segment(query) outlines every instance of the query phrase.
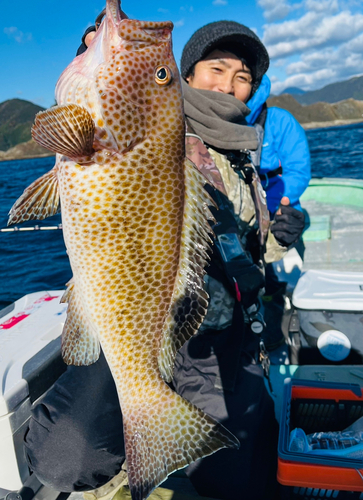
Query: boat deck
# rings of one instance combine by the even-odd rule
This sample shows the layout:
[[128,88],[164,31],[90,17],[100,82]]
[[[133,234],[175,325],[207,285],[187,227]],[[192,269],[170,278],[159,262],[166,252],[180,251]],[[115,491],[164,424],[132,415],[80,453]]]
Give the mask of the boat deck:
[[349,179],[324,179],[312,179],[307,190],[301,198],[301,204],[305,214],[306,228],[303,234],[303,242],[299,242],[295,248],[290,249],[284,259],[273,264],[280,281],[288,282],[288,291],[292,292],[302,272],[312,269],[351,272],[363,272],[363,180]]
[[306,212],[306,219],[309,226],[303,237],[305,246],[303,270],[312,269],[326,270],[328,269],[344,271],[363,271],[363,207],[344,205],[336,205],[329,203],[325,203],[313,200],[308,200],[301,203]]

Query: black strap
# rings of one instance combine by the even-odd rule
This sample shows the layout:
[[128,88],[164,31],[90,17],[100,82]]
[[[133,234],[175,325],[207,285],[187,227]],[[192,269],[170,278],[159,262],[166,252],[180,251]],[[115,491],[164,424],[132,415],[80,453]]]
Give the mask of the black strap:
[[230,163],[231,167],[244,181],[248,185],[252,183],[254,170],[251,166],[251,160],[249,152],[245,151],[231,150],[230,151],[224,150],[217,148],[213,148],[218,152],[224,155]]
[[100,14],[97,17],[95,21],[95,27],[97,31],[103,19],[106,14],[106,8],[104,8]]
[[[265,173],[261,173],[259,170],[259,176],[261,180],[266,182],[270,179],[282,174],[283,172],[281,164],[279,167],[273,170],[269,171]],[[263,129],[265,128],[265,124],[267,117],[267,112],[268,108],[266,102],[265,102],[262,107],[261,111],[254,123],[255,124],[259,124]]]
[[282,166],[279,166],[279,167],[273,170],[269,171],[265,173],[261,173],[261,171],[259,174],[261,181],[267,181],[267,180],[275,177],[282,174],[283,173]]
[[264,129],[267,116],[267,106],[266,102],[265,102],[262,107],[262,109],[259,115],[255,121],[254,124],[258,124]]

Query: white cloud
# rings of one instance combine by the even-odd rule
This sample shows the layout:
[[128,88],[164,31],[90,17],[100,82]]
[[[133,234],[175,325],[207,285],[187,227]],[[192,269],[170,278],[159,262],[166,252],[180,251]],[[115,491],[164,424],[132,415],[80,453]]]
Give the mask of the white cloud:
[[363,14],[351,14],[348,10],[331,16],[327,16],[323,13],[309,12],[297,20],[286,21],[277,25],[271,24],[265,26],[263,41],[266,45],[271,58],[285,57],[311,49],[320,47],[333,46],[342,42],[348,41],[363,30]]
[[274,94],[289,86],[297,86],[307,90],[320,88],[330,83],[346,80],[353,76],[363,73],[363,54],[361,48],[363,45],[363,33],[354,39],[336,48],[327,48],[321,51],[313,52],[303,55],[299,61],[293,62],[286,66],[287,79],[283,82],[275,81],[272,86]]
[[27,42],[32,40],[32,34],[30,33],[24,33],[21,31],[16,27],[5,27],[3,31],[4,31],[5,34],[14,39],[19,43]]
[[276,95],[282,92],[286,87],[297,87],[306,90],[316,90],[335,82],[347,80],[355,76],[363,76],[363,71],[357,73],[356,69],[345,69],[343,73],[339,74],[335,71],[327,69],[323,69],[311,75],[306,74],[294,75],[282,81],[274,81],[271,86],[271,92]]
[[286,73],[289,75],[300,73],[312,73],[317,71],[324,66],[330,67],[338,75],[343,76],[345,71],[349,68],[354,71],[363,71],[363,54],[361,48],[363,45],[363,33],[346,43],[341,45],[337,48],[328,48],[322,51],[310,53],[302,56],[300,61],[289,64],[286,69]]
[[223,6],[228,4],[228,1],[226,0],[214,0],[212,3],[213,5],[220,6],[218,5]]
[[184,19],[180,19],[179,21],[174,22],[174,27],[177,28],[183,27],[185,23],[185,20]]
[[288,59],[284,58],[282,58],[275,60],[273,63],[274,67],[281,68],[285,68],[288,63]]
[[325,14],[330,13],[335,13],[339,12],[339,7],[338,0],[305,0],[304,4],[304,8],[308,11],[321,12]]
[[[258,0],[259,5],[264,9],[264,16],[269,22],[263,26],[264,31],[262,39],[268,50],[271,60],[270,74],[274,75],[274,68],[279,77],[273,77],[272,92],[276,94],[290,86],[300,87],[306,90],[313,90],[334,82],[346,80],[363,72],[363,16],[361,8],[362,4],[361,0],[290,0]],[[287,13],[287,18],[281,21],[284,9]],[[276,22],[278,14],[276,9],[280,9],[280,21]]]
[[292,8],[287,2],[286,0],[258,0],[258,4],[264,10],[263,14],[267,21],[271,22],[279,20],[285,18],[290,12]]
[[[288,0],[258,0],[258,5],[264,10],[263,15],[268,22],[272,22],[284,19],[286,17],[291,13],[302,9],[308,12],[312,12],[335,13],[339,11],[339,0],[303,0],[300,2],[292,2]],[[354,2],[360,0],[347,0],[347,2]],[[340,0],[341,4],[342,0]]]
[[168,13],[169,11],[168,9],[160,8],[158,8],[157,11],[161,13]]

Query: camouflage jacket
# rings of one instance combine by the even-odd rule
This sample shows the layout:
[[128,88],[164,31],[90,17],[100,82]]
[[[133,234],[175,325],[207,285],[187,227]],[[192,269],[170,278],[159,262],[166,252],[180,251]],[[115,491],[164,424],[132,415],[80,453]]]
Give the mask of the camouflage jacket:
[[[234,216],[239,227],[244,228],[242,242],[243,243],[249,231],[246,232],[246,222],[250,231],[257,231],[256,210],[250,187],[231,166],[226,157],[213,149],[208,147],[209,155],[199,153],[199,158],[194,151],[197,147],[195,141],[187,141],[187,155],[197,166],[214,186],[227,196],[234,208]],[[233,310],[235,302],[235,298],[222,283],[207,274],[205,278],[205,287],[210,297],[208,311],[200,330],[211,329],[224,329],[232,323]],[[287,249],[278,244],[272,233],[268,231],[264,256],[265,264],[280,260],[285,254]]]

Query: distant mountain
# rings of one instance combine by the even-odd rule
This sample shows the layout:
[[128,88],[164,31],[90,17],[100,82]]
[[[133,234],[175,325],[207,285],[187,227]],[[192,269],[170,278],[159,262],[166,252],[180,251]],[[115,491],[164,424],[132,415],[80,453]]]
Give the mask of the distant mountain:
[[0,103],[0,151],[6,151],[20,143],[26,142],[31,139],[31,127],[33,123],[36,112],[44,110],[45,109],[32,103],[31,102],[19,99],[12,99]]
[[6,151],[0,151],[0,162],[5,161],[18,159],[35,158],[43,157],[48,156],[54,156],[54,153],[47,150],[36,143],[32,140],[20,143]]
[[344,100],[336,103],[331,104],[326,102],[319,102],[309,105],[301,105],[297,100],[298,96],[292,96],[289,94],[282,94],[284,95],[270,97],[267,102],[268,107],[274,106],[279,107],[288,111],[306,128],[325,126],[363,121],[363,101],[351,99]]
[[[363,121],[363,77],[357,77],[344,82],[333,84],[317,91],[291,95],[292,91],[302,91],[297,88],[290,88],[285,90],[283,95],[270,97],[267,102],[268,106],[276,106],[290,111],[305,128],[310,128]],[[47,156],[53,156],[54,154],[35,143],[31,138],[31,128],[36,113],[45,109],[28,101],[17,99],[12,99],[0,103],[0,161]],[[335,104],[329,104],[324,96],[323,91],[339,97],[340,102],[331,101]],[[302,105],[300,101],[310,96],[313,104],[309,105]],[[350,93],[358,97],[342,100],[343,91],[350,97]],[[315,101],[311,96],[315,95],[320,102]],[[291,93],[285,93],[289,89]]]
[[299,88],[295,87],[288,87],[282,92],[278,95],[288,94],[293,95],[301,95],[305,94],[305,91]]
[[313,91],[308,91],[301,95],[295,94],[291,92],[287,92],[287,88],[284,93],[288,93],[294,96],[297,101],[301,104],[308,105],[319,102],[336,103],[348,99],[363,100],[363,76],[358,77],[354,77],[348,80],[327,85],[321,89]]

